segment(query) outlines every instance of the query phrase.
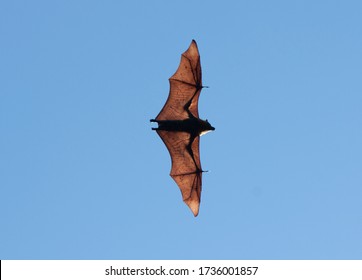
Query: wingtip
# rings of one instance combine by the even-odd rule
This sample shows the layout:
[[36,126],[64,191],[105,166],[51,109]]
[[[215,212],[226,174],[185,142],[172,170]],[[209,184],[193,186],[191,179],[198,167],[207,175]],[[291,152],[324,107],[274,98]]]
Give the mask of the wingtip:
[[196,40],[192,39],[192,41],[190,45],[191,47],[191,45],[195,45],[197,48],[197,44]]
[[192,40],[191,45],[190,43],[189,48],[182,54],[188,57],[194,57],[194,59],[198,59],[196,58],[199,57],[198,45],[197,44],[195,40]]
[[195,218],[196,217],[197,217],[199,213],[199,208],[200,204],[196,201],[185,201],[185,202],[188,206],[192,212]]

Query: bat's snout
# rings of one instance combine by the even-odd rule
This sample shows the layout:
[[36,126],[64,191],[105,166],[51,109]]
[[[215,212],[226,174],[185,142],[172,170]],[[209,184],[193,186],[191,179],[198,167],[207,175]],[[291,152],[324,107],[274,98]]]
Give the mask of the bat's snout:
[[206,122],[205,128],[207,128],[204,130],[212,131],[216,130],[215,129],[208,121],[206,118],[205,122]]

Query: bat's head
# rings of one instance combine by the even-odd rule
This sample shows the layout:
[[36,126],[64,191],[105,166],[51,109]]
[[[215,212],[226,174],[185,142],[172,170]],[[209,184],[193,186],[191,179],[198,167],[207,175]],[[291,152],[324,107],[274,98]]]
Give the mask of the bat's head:
[[216,129],[208,122],[207,118],[205,121],[201,120],[201,129],[200,136],[201,136],[211,131],[213,131]]

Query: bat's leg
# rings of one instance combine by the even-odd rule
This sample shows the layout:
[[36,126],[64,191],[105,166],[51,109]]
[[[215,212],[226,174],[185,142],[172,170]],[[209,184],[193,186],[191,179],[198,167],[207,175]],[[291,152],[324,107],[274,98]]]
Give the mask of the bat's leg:
[[152,119],[149,121],[153,122],[157,122],[158,126],[157,128],[152,128],[152,130],[157,130],[174,131],[178,131],[178,121],[166,120],[158,120]]

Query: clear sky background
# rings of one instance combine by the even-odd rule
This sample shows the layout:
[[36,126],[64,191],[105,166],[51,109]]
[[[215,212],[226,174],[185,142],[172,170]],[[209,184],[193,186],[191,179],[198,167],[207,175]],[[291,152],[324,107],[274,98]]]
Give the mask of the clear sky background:
[[[26,1],[0,1],[0,211],[1,215],[0,259],[362,259],[362,1],[158,1]],[[159,112],[167,98],[169,89],[168,79],[176,70],[182,54],[193,39],[198,43],[203,70],[203,83],[210,87],[202,91],[199,104],[200,117],[209,120],[216,130],[201,138],[201,157],[204,170],[202,200],[199,217],[195,218],[183,202],[178,188],[169,175],[170,159],[166,148],[149,123]]]

